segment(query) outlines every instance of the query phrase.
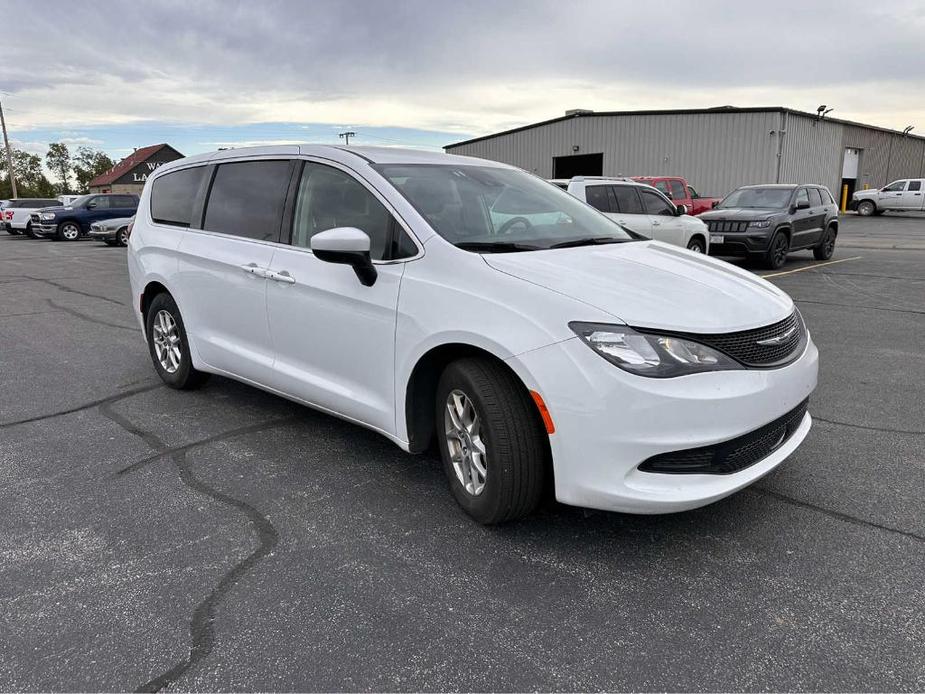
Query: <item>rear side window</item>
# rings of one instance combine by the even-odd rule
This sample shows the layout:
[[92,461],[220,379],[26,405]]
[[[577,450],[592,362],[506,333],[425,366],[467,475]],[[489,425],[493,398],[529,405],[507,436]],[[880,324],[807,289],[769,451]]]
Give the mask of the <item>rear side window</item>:
[[613,212],[611,205],[611,200],[608,191],[608,186],[586,186],[586,202],[597,210],[604,212]]
[[640,193],[642,197],[646,212],[651,215],[674,216],[675,212],[671,205],[660,196],[650,191],[642,190]]
[[112,197],[112,207],[121,208],[130,208],[137,207],[137,199],[132,196],[123,196],[117,195]]
[[823,204],[826,205],[835,204],[835,201],[830,191],[826,188],[820,188],[819,191],[823,201]]
[[669,197],[673,200],[683,200],[687,197],[682,183],[677,180],[669,180],[670,193]]
[[636,186],[613,186],[612,189],[616,203],[617,211],[626,214],[644,214],[644,210],[637,191]]
[[302,174],[294,214],[291,245],[310,249],[310,237],[325,230],[338,227],[354,227],[366,233],[370,239],[370,257],[374,260],[389,260],[415,255],[417,249],[390,213],[374,195],[350,175],[336,168],[306,161]]
[[277,241],[290,177],[291,163],[285,160],[264,160],[222,164],[218,166],[211,186],[203,227],[207,230],[263,241]]
[[57,200],[45,199],[17,199],[9,202],[4,208],[9,209],[34,208],[39,208],[51,206],[60,206],[61,202]]
[[919,180],[913,180],[909,182],[908,191],[921,191],[922,182]]
[[814,188],[808,188],[810,204],[811,207],[818,207],[824,204],[823,200],[818,189]]
[[160,176],[153,183],[151,197],[151,215],[154,222],[186,227],[191,226],[194,207],[206,168],[202,166],[178,171]]

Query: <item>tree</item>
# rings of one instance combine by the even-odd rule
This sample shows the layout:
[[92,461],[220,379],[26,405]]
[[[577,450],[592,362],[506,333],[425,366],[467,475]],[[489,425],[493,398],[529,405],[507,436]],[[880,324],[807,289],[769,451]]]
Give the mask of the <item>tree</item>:
[[70,153],[65,143],[50,143],[48,151],[45,158],[47,166],[60,181],[59,189],[62,194],[68,193],[70,189],[69,179],[72,166]]
[[115,164],[105,152],[82,146],[77,149],[73,162],[73,167],[77,185],[77,190],[82,193],[88,192],[88,184],[94,178],[112,168]]
[[[19,197],[53,197],[55,193],[54,187],[45,176],[42,169],[42,162],[40,156],[16,149],[12,149],[12,155],[13,159]],[[8,178],[8,174],[4,167],[0,179],[0,199],[6,199],[11,197],[11,188]]]

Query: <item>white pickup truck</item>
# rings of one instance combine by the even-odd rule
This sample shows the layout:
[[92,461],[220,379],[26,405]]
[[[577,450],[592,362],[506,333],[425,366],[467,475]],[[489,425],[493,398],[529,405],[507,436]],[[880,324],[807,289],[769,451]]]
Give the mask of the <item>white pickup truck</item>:
[[643,236],[679,246],[701,253],[709,253],[709,235],[706,223],[689,215],[685,205],[676,205],[658,190],[651,186],[621,177],[606,177],[578,176],[571,179],[554,179],[550,181],[603,213],[626,228]]
[[58,199],[26,198],[18,198],[9,201],[0,212],[1,221],[6,231],[10,234],[25,234],[32,237],[30,216],[34,212],[47,207],[62,206],[62,202]]
[[925,211],[925,179],[920,178],[897,180],[882,188],[858,191],[853,194],[849,208],[857,211],[859,215],[864,216],[879,215],[886,211]]

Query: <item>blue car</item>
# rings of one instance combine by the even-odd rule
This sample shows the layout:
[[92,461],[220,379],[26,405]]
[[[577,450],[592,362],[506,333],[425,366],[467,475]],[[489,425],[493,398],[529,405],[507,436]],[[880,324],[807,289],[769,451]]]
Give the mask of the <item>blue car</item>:
[[35,236],[65,241],[75,241],[88,234],[92,223],[120,217],[132,217],[136,212],[139,200],[138,196],[129,194],[89,194],[74,200],[70,205],[46,208],[33,212],[31,216],[32,229]]

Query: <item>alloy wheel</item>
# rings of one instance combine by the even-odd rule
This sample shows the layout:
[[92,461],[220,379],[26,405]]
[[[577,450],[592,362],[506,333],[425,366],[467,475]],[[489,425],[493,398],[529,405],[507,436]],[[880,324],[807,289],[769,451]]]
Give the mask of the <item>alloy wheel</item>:
[[161,309],[154,318],[152,339],[154,344],[155,355],[161,367],[168,373],[173,374],[178,370],[181,360],[180,337],[178,324],[170,312]]
[[63,238],[68,241],[72,241],[77,239],[79,235],[79,230],[77,226],[73,224],[67,224],[62,228],[61,233]]
[[775,266],[778,267],[784,264],[788,250],[788,243],[786,237],[780,234],[775,240],[772,250],[772,256]]
[[460,390],[454,389],[447,397],[444,417],[446,444],[457,479],[466,491],[473,496],[479,496],[484,490],[487,477],[486,461],[487,457],[486,447],[481,435],[481,422],[474,405],[468,396]]

